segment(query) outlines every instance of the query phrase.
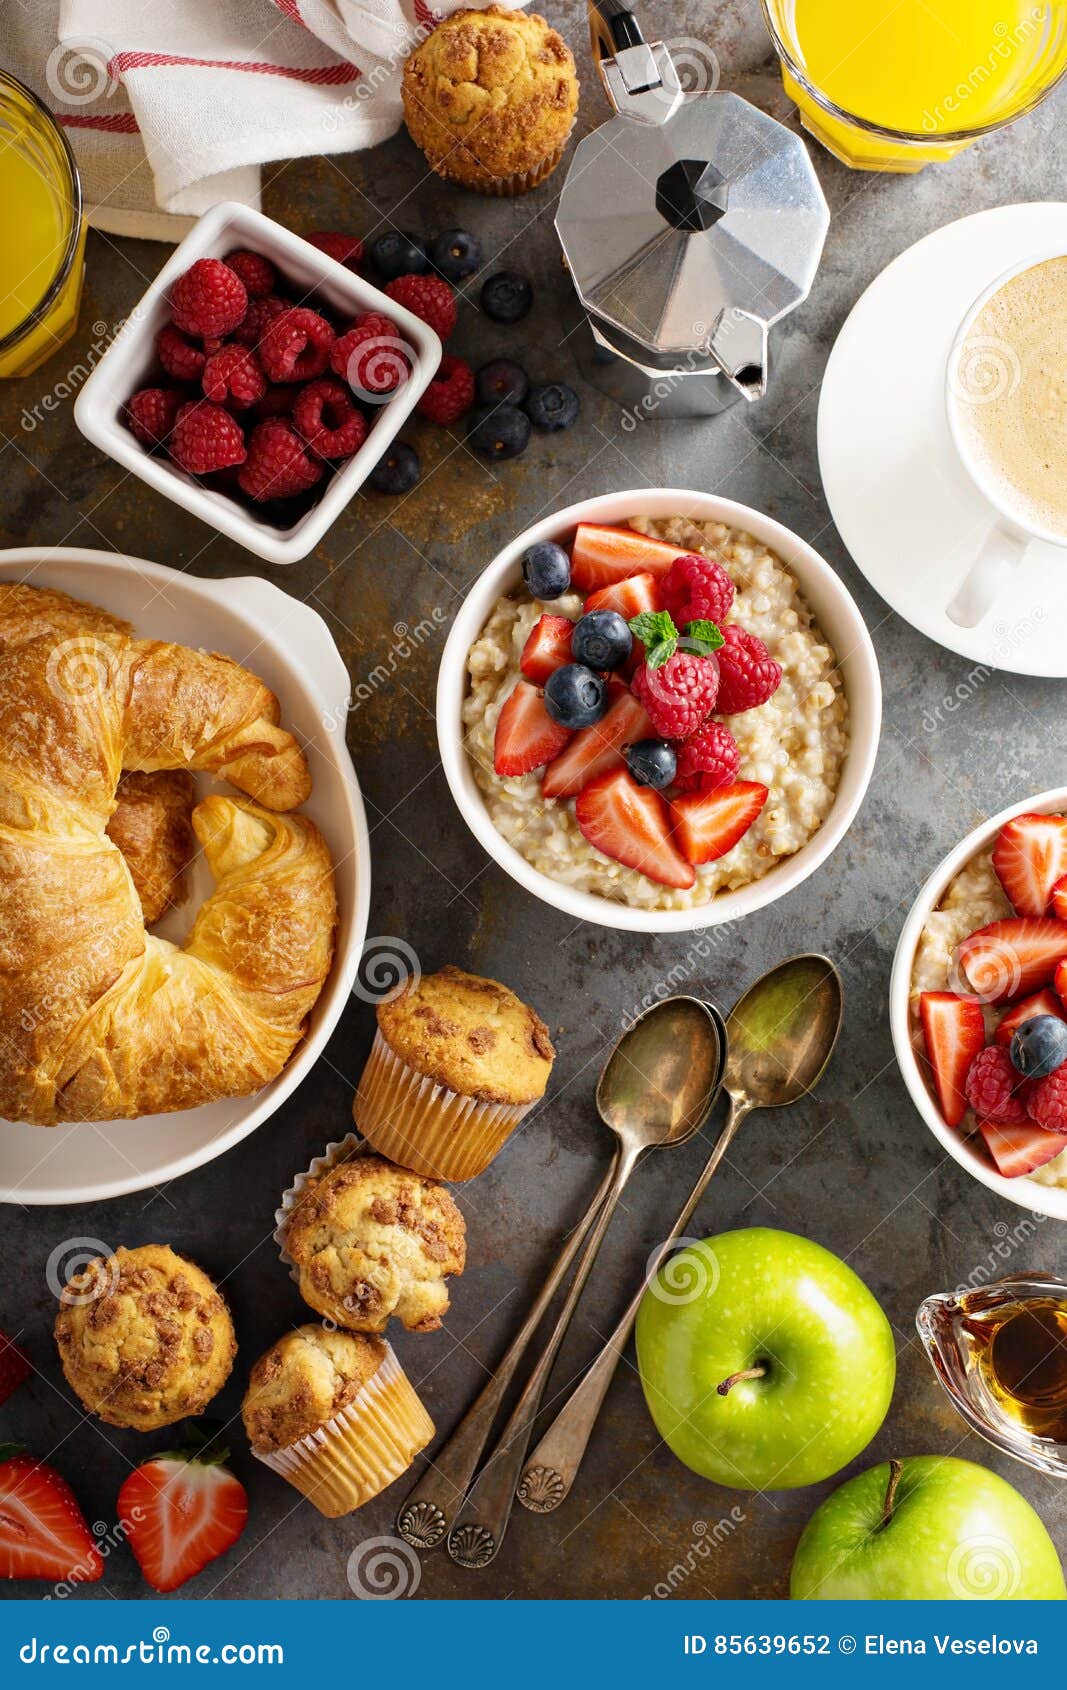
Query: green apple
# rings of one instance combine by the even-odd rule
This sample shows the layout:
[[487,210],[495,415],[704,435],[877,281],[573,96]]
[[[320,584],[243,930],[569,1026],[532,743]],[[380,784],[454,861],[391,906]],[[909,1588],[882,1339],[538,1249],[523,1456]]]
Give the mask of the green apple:
[[653,1278],[639,1308],[636,1332],[638,1360],[645,1397],[657,1429],[678,1458],[699,1474],[732,1488],[775,1490],[811,1485],[837,1472],[864,1449],[885,1419],[896,1375],[892,1330],[876,1299],[851,1268],[817,1243],[784,1231],[756,1228],[725,1233],[694,1244],[670,1258]]
[[972,1462],[951,1457],[921,1456],[876,1466],[842,1484],[818,1508],[802,1534],[793,1562],[790,1595],[795,1599],[1066,1599],[1067,1589],[1057,1552],[1039,1516],[1019,1492],[999,1476]]

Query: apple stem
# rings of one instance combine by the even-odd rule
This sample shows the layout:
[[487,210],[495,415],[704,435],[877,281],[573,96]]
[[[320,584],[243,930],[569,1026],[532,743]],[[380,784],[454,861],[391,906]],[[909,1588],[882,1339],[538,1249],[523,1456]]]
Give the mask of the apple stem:
[[891,1459],[889,1463],[889,1477],[885,1495],[882,1516],[879,1526],[880,1530],[888,1525],[892,1517],[896,1495],[902,1472],[902,1462],[898,1459]]
[[767,1368],[761,1364],[753,1367],[733,1373],[718,1384],[717,1389],[718,1394],[725,1397],[734,1386],[743,1381],[754,1380],[764,1377],[767,1372]]

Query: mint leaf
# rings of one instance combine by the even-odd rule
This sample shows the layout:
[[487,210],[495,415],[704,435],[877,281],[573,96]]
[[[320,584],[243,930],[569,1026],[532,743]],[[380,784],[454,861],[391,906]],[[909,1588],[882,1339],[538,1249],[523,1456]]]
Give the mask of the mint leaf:
[[649,651],[662,643],[677,639],[678,631],[669,613],[665,611],[655,612],[647,611],[641,613],[630,620],[628,626],[633,636],[644,644]]
[[675,653],[678,648],[678,639],[673,636],[652,647],[646,647],[645,661],[648,668],[655,670],[664,665]]
[[709,655],[724,644],[724,638],[717,624],[710,620],[701,619],[690,622],[687,626],[684,637],[681,642],[682,648],[700,655]]

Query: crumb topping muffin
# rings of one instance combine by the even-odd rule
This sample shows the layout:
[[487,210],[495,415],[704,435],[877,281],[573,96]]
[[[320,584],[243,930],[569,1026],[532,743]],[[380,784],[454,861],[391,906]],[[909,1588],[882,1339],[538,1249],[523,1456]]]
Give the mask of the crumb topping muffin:
[[555,1053],[547,1028],[539,1016],[503,984],[450,965],[436,973],[410,980],[399,995],[377,1006],[378,1028],[392,1051],[423,1076],[462,1095],[483,1101],[514,1105],[529,1104],[544,1096]]
[[560,35],[540,16],[493,5],[483,10],[460,10],[443,20],[406,60],[402,81],[403,106],[408,131],[436,173],[484,192],[518,193],[544,179],[559,161],[576,117],[578,86],[573,56]]
[[389,1349],[379,1338],[308,1324],[284,1334],[253,1366],[241,1410],[244,1426],[254,1453],[269,1454],[288,1447],[319,1430],[352,1402],[381,1369]]
[[438,1329],[449,1306],[447,1276],[462,1273],[465,1265],[465,1224],[451,1193],[436,1182],[398,1166],[379,1155],[359,1155],[340,1163],[322,1176],[309,1179],[289,1217],[285,1232],[285,1249],[298,1270],[300,1292],[309,1306],[325,1317],[354,1331],[378,1333],[393,1315],[409,1330],[426,1332]]
[[224,1299],[204,1271],[166,1245],[152,1244],[133,1249],[119,1248],[109,1259],[98,1258],[70,1280],[62,1295],[54,1332],[66,1380],[87,1408],[109,1424],[148,1432],[201,1412],[219,1392],[230,1373],[237,1350],[232,1320]]

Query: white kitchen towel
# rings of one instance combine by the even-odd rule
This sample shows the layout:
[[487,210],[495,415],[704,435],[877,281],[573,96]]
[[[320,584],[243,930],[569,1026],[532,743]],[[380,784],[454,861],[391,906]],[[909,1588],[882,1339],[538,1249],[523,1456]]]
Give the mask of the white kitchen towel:
[[400,79],[404,59],[420,38],[464,0],[368,0],[37,0],[8,10],[3,55],[11,70],[34,89],[56,114],[78,158],[90,219],[97,227],[119,233],[178,239],[192,218],[222,199],[234,198],[258,207],[263,164],[287,158],[358,150],[386,139],[401,123]]

